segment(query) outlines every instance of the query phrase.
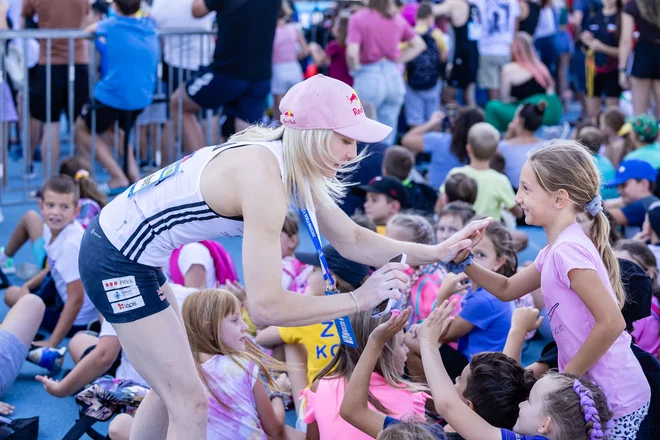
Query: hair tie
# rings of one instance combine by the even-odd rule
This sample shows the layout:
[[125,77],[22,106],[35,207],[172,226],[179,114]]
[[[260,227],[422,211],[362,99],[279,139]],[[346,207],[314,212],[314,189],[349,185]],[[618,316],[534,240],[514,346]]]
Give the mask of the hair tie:
[[591,422],[592,426],[587,433],[590,440],[603,440],[611,427],[609,423],[606,426],[605,432],[603,431],[599,415],[593,399],[592,392],[579,381],[579,379],[574,379],[573,389],[580,399],[580,406],[584,415],[585,424]]
[[592,200],[585,205],[585,210],[593,217],[595,217],[599,212],[603,210],[602,203],[602,197],[598,193]]
[[633,129],[633,127],[631,123],[624,123],[621,127],[617,133],[618,136],[623,136],[627,135],[631,133]]
[[90,173],[86,170],[84,169],[80,169],[75,173],[74,180],[77,182],[84,178],[88,178],[90,177]]

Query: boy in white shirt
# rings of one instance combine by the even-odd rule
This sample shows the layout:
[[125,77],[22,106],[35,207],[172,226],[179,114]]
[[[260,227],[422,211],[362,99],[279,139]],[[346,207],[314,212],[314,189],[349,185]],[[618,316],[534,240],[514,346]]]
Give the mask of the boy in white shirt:
[[[48,267],[20,287],[12,286],[5,291],[5,302],[11,308],[21,297],[34,291],[46,302],[47,308],[40,328],[51,332],[50,338],[36,342],[32,345],[47,347],[57,347],[64,339],[87,327],[90,322],[98,319],[98,312],[85,293],[80,278],[78,267],[78,257],[84,229],[75,219],[78,213],[79,186],[68,176],[58,175],[50,178],[45,184],[42,192],[43,198],[38,204],[45,221],[43,232],[48,263]],[[48,281],[47,276],[51,277],[53,282]]]

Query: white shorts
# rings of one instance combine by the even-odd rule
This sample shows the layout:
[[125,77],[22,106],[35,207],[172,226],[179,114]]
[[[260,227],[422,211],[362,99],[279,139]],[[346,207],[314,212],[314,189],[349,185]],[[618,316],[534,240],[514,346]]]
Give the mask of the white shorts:
[[289,89],[303,80],[303,74],[301,64],[297,61],[290,61],[292,62],[274,63],[272,66],[271,93],[275,95],[284,95]]

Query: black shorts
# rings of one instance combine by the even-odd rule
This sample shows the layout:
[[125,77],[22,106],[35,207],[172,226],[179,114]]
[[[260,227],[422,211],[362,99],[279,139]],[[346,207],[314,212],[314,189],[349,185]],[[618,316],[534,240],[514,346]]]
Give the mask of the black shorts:
[[455,54],[452,69],[448,81],[448,86],[460,89],[465,89],[471,84],[476,83],[479,64],[479,54],[476,43],[472,42],[465,47],[465,50]]
[[184,69],[170,65],[163,61],[162,80],[169,97],[176,91],[180,84],[179,75],[181,75],[182,79],[181,83],[186,83],[196,75],[198,71],[185,69]]
[[632,68],[630,76],[642,79],[647,79],[660,80],[660,43],[640,42],[636,46],[634,50],[634,56]]
[[79,257],[79,270],[82,283],[88,296],[105,319],[111,323],[121,323],[132,322],[155,314],[170,306],[161,288],[166,282],[166,278],[160,269],[131,261],[118,250],[107,238],[99,224],[99,215],[90,224],[86,230],[82,239]]
[[[105,105],[99,101],[93,100],[91,104],[95,106],[96,110],[96,125],[95,129],[97,134],[103,134],[109,129],[114,126],[115,121],[118,121],[120,128],[126,132],[135,125],[135,121],[143,109],[135,110],[121,110]],[[90,103],[86,103],[83,107],[80,114],[90,132],[92,131],[92,117],[93,113],[90,106]]]
[[604,95],[608,98],[619,98],[623,90],[619,84],[618,70],[615,70],[607,73],[597,73],[594,78],[594,97],[600,97]]
[[223,113],[239,118],[249,123],[255,123],[261,121],[265,111],[270,90],[271,80],[254,81],[232,78],[216,71],[212,67],[208,66],[200,68],[199,72],[190,80],[186,84],[186,92],[194,102],[204,109],[216,110],[220,107],[224,108]]
[[[68,100],[69,86],[67,65],[52,65],[51,70],[51,88],[50,105],[51,109],[50,122],[58,122],[62,112],[68,115]],[[38,65],[29,70],[29,100],[31,117],[46,123],[47,94],[46,71],[46,65]],[[88,65],[74,65],[75,78],[73,84],[74,91],[73,110],[74,117],[80,113],[82,107],[89,99]]]
[[[117,370],[121,363],[121,351],[120,351],[115,360],[108,370],[101,375],[101,376],[105,375],[109,375],[116,378],[116,374]],[[95,345],[89,347],[85,350],[81,356],[80,360],[81,360],[94,350],[97,346]]]

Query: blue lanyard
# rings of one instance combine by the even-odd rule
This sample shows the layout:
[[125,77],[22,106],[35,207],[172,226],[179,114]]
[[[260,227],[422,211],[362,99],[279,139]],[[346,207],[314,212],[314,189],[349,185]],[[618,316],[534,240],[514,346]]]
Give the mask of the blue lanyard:
[[335,286],[335,281],[330,272],[329,268],[320,240],[319,236],[312,221],[308,211],[304,208],[300,208],[300,213],[307,227],[310,237],[318,255],[323,273],[323,278],[327,288],[334,290]]

